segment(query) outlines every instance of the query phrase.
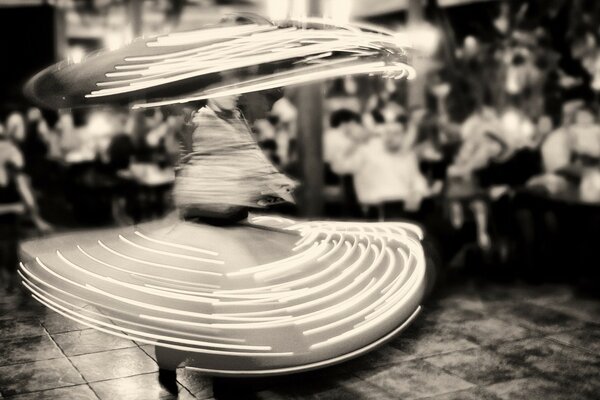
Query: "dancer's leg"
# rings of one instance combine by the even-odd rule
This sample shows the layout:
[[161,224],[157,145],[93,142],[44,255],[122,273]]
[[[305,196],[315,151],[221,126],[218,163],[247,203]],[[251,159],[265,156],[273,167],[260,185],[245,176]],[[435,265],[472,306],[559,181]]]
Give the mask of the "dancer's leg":
[[176,369],[185,359],[185,353],[177,350],[167,348],[160,346],[156,346],[155,349],[156,359],[159,366],[159,383],[168,391],[173,394],[177,394],[178,390],[176,378]]

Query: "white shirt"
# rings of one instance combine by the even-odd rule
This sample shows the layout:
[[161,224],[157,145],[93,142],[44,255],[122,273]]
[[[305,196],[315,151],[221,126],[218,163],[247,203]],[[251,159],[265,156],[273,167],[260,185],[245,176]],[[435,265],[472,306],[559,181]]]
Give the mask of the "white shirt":
[[414,153],[390,152],[381,137],[374,137],[360,146],[343,160],[338,160],[336,167],[341,171],[353,174],[354,185],[359,202],[367,205],[393,201],[400,201],[417,196],[423,197],[428,189],[425,179],[419,171],[417,159]]
[[553,172],[569,165],[570,164],[571,154],[569,138],[565,130],[561,128],[551,133],[544,142],[541,147],[541,152],[545,172]]
[[346,173],[337,168],[338,160],[343,159],[345,155],[354,144],[353,140],[348,137],[341,129],[333,128],[326,131],[323,138],[323,157],[325,162],[329,163],[332,169],[335,173],[342,174]]
[[576,153],[591,156],[596,158],[600,157],[600,126],[593,124],[588,125],[574,125],[569,129],[569,133],[571,136],[573,149]]
[[526,146],[531,142],[535,132],[535,127],[531,120],[521,113],[515,110],[511,109],[505,112],[501,117],[500,121],[501,125],[501,136],[510,149],[520,149]]

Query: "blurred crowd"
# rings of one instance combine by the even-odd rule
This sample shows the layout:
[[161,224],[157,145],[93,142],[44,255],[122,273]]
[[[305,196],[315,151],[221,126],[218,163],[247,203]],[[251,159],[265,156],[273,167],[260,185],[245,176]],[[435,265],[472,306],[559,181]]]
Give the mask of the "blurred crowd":
[[501,2],[493,24],[480,34],[467,34],[458,46],[448,49],[422,71],[427,92],[423,104],[411,105],[407,83],[348,77],[330,84],[328,99],[329,128],[324,135],[324,159],[326,163],[326,194],[333,206],[329,209],[339,217],[381,219],[409,218],[423,224],[434,239],[443,259],[448,262],[471,244],[478,256],[496,264],[541,268],[542,263],[559,269],[579,258],[579,265],[591,265],[598,257],[592,254],[600,220],[600,33],[597,27],[600,20],[600,7],[592,2],[578,1],[571,5],[557,1],[544,10],[542,2]]
[[[544,261],[558,266],[572,261],[573,253],[589,264],[600,224],[600,31],[600,5],[578,0],[569,14],[564,12],[568,4],[558,0],[545,10],[541,1],[501,2],[492,26],[459,39],[459,45],[449,46],[419,72],[424,76],[426,95],[422,103],[411,101],[407,82],[368,76],[342,78],[325,83],[323,148],[325,217],[379,220],[410,219],[424,226],[433,245],[431,250],[445,265],[476,255],[478,261],[538,268]],[[172,208],[170,194],[180,151],[192,148],[189,120],[200,104],[139,111],[117,106],[51,113],[34,108],[6,113],[0,121],[0,217],[2,266],[16,264],[16,248],[22,223],[38,231],[110,223],[127,224],[162,215]],[[298,121],[311,115],[301,115],[292,89],[243,95],[240,106],[266,156],[286,174],[302,180],[299,166]],[[289,207],[277,211],[294,212]]]
[[153,110],[149,112],[130,112],[127,107],[117,107],[56,113],[32,108],[8,112],[0,122],[0,251],[2,274],[0,280],[5,288],[14,289],[14,266],[17,262],[19,239],[54,230],[61,230],[118,223],[123,225],[162,215],[168,211],[171,203],[169,193],[174,177],[174,169],[185,129],[187,115],[191,115],[191,110],[181,109]]

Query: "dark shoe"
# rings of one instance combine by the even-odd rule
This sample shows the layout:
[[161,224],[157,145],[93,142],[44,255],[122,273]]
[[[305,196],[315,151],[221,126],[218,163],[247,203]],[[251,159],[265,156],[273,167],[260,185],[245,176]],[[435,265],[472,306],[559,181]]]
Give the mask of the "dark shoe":
[[159,375],[158,379],[161,386],[171,394],[176,395],[178,394],[178,387],[176,379],[176,370],[159,369]]

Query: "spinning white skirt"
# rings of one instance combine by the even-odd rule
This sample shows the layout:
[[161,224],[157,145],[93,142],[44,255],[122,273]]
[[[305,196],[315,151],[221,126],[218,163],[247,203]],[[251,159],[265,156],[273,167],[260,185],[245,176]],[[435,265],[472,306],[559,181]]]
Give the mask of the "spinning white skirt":
[[58,313],[79,323],[116,336],[159,347],[162,353],[172,354],[176,364],[182,361],[189,368],[215,375],[262,375],[286,373],[323,367],[365,353],[393,337],[415,317],[424,292],[425,260],[420,241],[422,233],[418,227],[405,223],[296,222],[281,217],[250,217],[248,224],[234,227],[218,227],[184,222],[162,221],[127,229],[115,229],[62,236],[26,243],[20,272],[24,283],[35,299]]

